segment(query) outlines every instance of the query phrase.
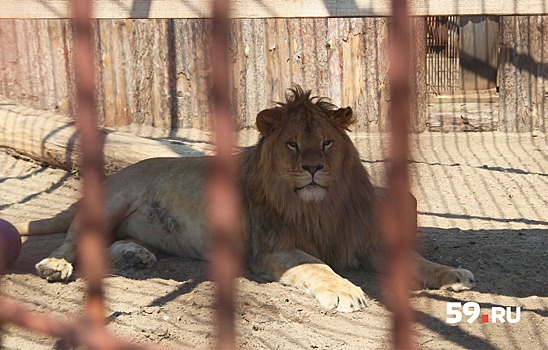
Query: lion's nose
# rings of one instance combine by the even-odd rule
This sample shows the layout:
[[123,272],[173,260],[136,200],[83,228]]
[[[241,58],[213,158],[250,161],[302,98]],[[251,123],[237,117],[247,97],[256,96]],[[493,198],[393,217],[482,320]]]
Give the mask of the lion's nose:
[[324,165],[322,164],[303,164],[302,167],[305,171],[307,171],[312,175],[324,168]]

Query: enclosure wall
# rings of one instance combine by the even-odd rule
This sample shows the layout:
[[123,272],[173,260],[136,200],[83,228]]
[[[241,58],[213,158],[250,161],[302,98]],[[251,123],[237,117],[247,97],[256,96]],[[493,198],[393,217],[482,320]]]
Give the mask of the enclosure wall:
[[[388,122],[387,44],[389,23],[387,18],[313,18],[307,19],[238,19],[233,21],[231,50],[233,75],[232,106],[239,128],[252,128],[257,112],[282,99],[285,89],[295,82],[321,96],[329,96],[337,105],[352,106],[358,121],[354,130],[371,132],[386,131]],[[100,121],[105,126],[114,127],[134,124],[167,130],[181,128],[207,129],[211,110],[208,79],[210,27],[208,19],[94,20],[97,59],[98,108]],[[0,25],[0,94],[27,106],[73,116],[73,66],[67,53],[71,50],[71,29],[67,20],[19,20],[3,19]],[[500,128],[509,131],[528,131],[535,128],[544,130],[547,111],[545,106],[548,87],[546,83],[548,16],[505,17],[501,22],[501,93]],[[426,117],[425,30],[424,19],[418,17],[413,20],[414,53],[415,67],[412,78],[413,87],[412,126],[414,131],[424,131]]]

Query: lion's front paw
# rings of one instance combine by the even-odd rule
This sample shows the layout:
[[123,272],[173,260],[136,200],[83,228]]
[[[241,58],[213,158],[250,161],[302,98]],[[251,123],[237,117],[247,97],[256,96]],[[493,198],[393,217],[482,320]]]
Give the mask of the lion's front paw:
[[347,280],[342,278],[339,280],[317,288],[314,293],[315,298],[319,301],[322,306],[329,309],[334,309],[340,312],[351,312],[360,310],[366,306],[367,304],[365,295],[361,288],[356,286]]
[[71,276],[73,272],[73,265],[64,259],[60,258],[46,258],[41,261],[35,265],[37,272],[40,276],[48,281],[52,282],[59,281],[64,281],[68,280]]
[[128,242],[120,241],[115,243],[111,246],[110,250],[112,262],[114,266],[125,270],[132,267],[140,268],[141,269],[155,265],[157,260],[154,254],[147,249],[133,242]]
[[470,270],[459,268],[449,268],[440,274],[440,284],[439,288],[442,289],[451,290],[457,292],[468,290],[474,287],[475,283],[474,276]]

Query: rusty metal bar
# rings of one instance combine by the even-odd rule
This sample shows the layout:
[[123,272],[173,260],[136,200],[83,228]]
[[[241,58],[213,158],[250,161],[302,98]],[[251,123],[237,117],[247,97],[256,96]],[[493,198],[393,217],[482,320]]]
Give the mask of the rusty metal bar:
[[389,79],[392,93],[391,100],[391,125],[390,158],[388,173],[388,190],[379,207],[379,222],[385,238],[388,262],[387,276],[383,283],[383,287],[390,292],[387,296],[387,306],[393,315],[393,335],[394,347],[398,349],[410,349],[414,347],[411,331],[413,313],[409,303],[409,292],[411,284],[412,260],[411,249],[415,234],[413,226],[416,219],[416,213],[409,200],[409,179],[407,162],[408,158],[408,128],[410,117],[410,53],[409,22],[407,15],[407,0],[392,0],[393,22],[390,44],[391,63],[389,73]]
[[82,153],[81,170],[83,177],[83,197],[80,204],[81,217],[79,235],[78,250],[82,273],[86,278],[86,305],[83,317],[77,320],[66,322],[29,310],[15,302],[0,296],[0,324],[9,323],[37,332],[60,338],[69,346],[83,346],[93,349],[142,349],[138,345],[120,340],[109,334],[104,327],[106,323],[104,301],[104,293],[102,280],[106,273],[107,267],[106,245],[107,237],[107,225],[104,207],[104,196],[101,185],[105,177],[103,173],[103,139],[98,127],[96,118],[95,97],[94,60],[92,30],[90,18],[91,0],[72,0],[74,40],[74,63],[76,74],[76,117]]
[[81,170],[83,177],[83,197],[81,203],[81,213],[83,213],[79,235],[79,259],[81,270],[87,281],[85,317],[93,328],[98,328],[104,326],[105,318],[102,278],[106,275],[107,265],[107,259],[105,250],[107,230],[106,219],[104,209],[104,195],[100,184],[104,180],[103,167],[103,142],[97,125],[95,99],[94,59],[92,30],[90,18],[91,14],[91,0],[73,0],[72,4],[74,36],[74,62],[76,74],[76,116],[82,154]]
[[74,321],[70,322],[61,321],[43,314],[31,311],[6,298],[0,297],[0,324],[8,322],[18,326],[23,327],[31,331],[53,336],[62,339],[65,345],[74,347],[81,346],[92,349],[108,348],[111,349],[144,349],[141,346],[117,339],[108,333],[102,328],[90,328],[87,322]]
[[212,75],[214,106],[213,120],[214,130],[214,139],[216,146],[216,154],[212,160],[207,182],[207,206],[212,237],[212,244],[210,258],[212,280],[216,282],[216,302],[217,341],[216,348],[221,349],[236,349],[234,307],[234,280],[241,270],[241,241],[239,217],[241,206],[240,196],[236,187],[237,172],[238,172],[236,161],[232,155],[235,138],[233,123],[230,116],[228,40],[229,26],[229,14],[230,2],[226,0],[212,0],[212,28],[213,32],[212,63]]

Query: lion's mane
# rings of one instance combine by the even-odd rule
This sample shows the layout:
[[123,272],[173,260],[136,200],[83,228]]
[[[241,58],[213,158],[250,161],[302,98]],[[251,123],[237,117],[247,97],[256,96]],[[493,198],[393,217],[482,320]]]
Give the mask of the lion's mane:
[[[262,111],[257,118],[257,126],[261,134],[259,141],[256,146],[248,148],[244,157],[243,177],[247,218],[246,228],[252,256],[257,256],[265,252],[284,250],[299,249],[323,261],[336,269],[341,268],[355,268],[366,255],[378,246],[374,217],[375,207],[375,195],[368,174],[362,165],[358,152],[346,132],[355,121],[350,108],[339,109],[325,98],[311,97],[310,91],[305,92],[298,86],[294,86],[286,95],[286,101],[278,104],[273,108]],[[276,151],[275,145],[285,144],[287,130],[294,130],[293,126],[299,118],[326,118],[343,145],[335,156],[342,158],[342,166],[333,170],[334,181],[323,201],[303,202],[286,183],[285,176],[277,171],[276,162],[290,160],[274,156]]]

